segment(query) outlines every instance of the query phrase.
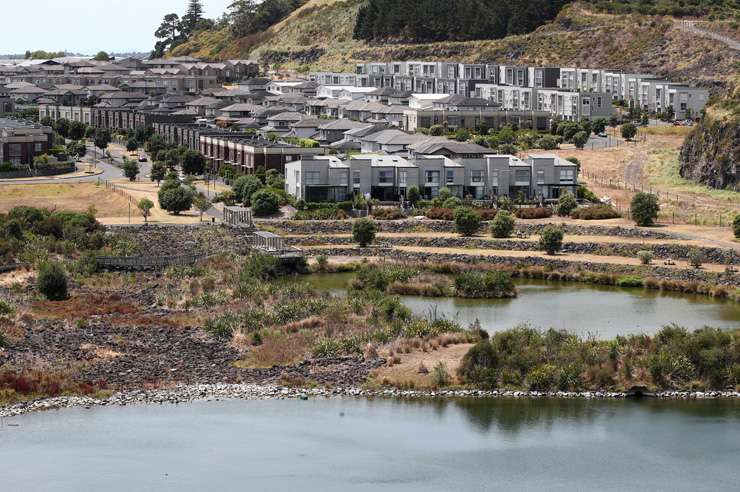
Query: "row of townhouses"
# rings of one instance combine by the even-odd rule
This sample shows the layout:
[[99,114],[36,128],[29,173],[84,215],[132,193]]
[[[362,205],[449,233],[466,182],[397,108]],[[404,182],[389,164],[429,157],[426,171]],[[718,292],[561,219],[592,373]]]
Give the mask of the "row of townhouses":
[[461,198],[492,199],[502,196],[519,197],[538,200],[555,200],[565,191],[576,193],[578,174],[578,166],[555,155],[530,155],[524,160],[508,155],[484,155],[456,160],[442,155],[417,155],[412,158],[381,154],[359,154],[343,160],[331,155],[314,156],[286,163],[285,168],[285,191],[297,198],[311,202],[322,201],[341,201],[356,195],[360,195],[388,202],[402,200],[412,186],[417,188],[426,199],[437,197],[441,188],[448,188],[453,195]]
[[[572,103],[564,100],[568,92],[585,93],[579,106],[592,104],[591,113],[578,114],[580,110],[560,115],[565,119],[599,117],[610,107],[605,101],[620,101],[654,112],[666,111],[671,106],[679,119],[699,114],[706,104],[709,95],[707,90],[665,80],[650,74],[630,73],[615,70],[580,68],[539,67],[487,64],[466,64],[451,62],[380,62],[357,64],[355,73],[313,72],[309,78],[323,85],[335,86],[388,88],[415,93],[455,94],[470,97],[481,97],[495,101],[507,110],[528,109],[551,111],[559,100],[547,102],[553,96],[561,96],[563,105],[572,109]],[[604,101],[598,108],[595,97],[603,97]]]

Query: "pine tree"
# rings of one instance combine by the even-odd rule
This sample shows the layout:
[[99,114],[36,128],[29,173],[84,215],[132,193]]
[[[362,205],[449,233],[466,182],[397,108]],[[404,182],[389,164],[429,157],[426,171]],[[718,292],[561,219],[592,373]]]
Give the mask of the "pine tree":
[[203,8],[201,0],[190,0],[186,14],[182,18],[182,30],[186,37],[190,35],[196,30],[199,22],[203,19]]

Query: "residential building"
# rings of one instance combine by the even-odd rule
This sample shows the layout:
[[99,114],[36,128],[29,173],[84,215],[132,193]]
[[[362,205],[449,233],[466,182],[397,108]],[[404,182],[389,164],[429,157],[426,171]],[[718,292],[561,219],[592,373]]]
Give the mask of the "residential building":
[[15,165],[31,165],[35,157],[49,152],[53,142],[53,133],[51,128],[27,121],[8,118],[0,118],[0,163],[9,162]]

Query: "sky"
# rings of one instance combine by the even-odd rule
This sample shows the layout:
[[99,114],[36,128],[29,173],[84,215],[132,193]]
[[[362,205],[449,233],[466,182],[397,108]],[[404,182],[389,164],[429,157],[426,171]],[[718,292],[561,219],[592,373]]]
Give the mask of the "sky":
[[[101,50],[112,52],[149,51],[153,48],[155,40],[153,34],[161,22],[164,15],[173,12],[182,16],[187,8],[188,0],[0,0],[1,16],[5,22],[0,30],[0,54],[23,53],[27,50],[67,51],[93,55]],[[223,14],[232,0],[202,0],[206,17],[215,19]]]

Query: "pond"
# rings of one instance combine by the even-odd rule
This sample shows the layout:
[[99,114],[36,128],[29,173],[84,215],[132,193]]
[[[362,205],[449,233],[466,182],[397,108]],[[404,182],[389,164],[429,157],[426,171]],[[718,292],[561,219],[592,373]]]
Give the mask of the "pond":
[[211,490],[306,491],[372,491],[589,490],[701,491],[736,490],[740,479],[740,402],[736,400],[712,401],[597,401],[575,400],[371,400],[346,398],[340,399],[199,402],[185,405],[78,408],[7,418],[0,430],[0,456],[3,490],[68,492],[97,489],[108,492],[148,490],[180,492]]
[[[528,323],[535,327],[563,329],[585,336],[591,334],[603,339],[610,339],[618,335],[641,334],[653,334],[666,324],[675,323],[693,330],[707,325],[727,329],[740,327],[740,303],[716,299],[706,296],[664,292],[639,288],[621,288],[580,283],[533,280],[515,280],[519,296],[514,299],[431,298],[416,296],[401,296],[403,303],[419,316],[435,315],[455,319],[465,327],[478,320],[483,328],[490,331],[509,329],[521,323]],[[318,289],[342,294],[355,274],[311,274],[301,278]]]

